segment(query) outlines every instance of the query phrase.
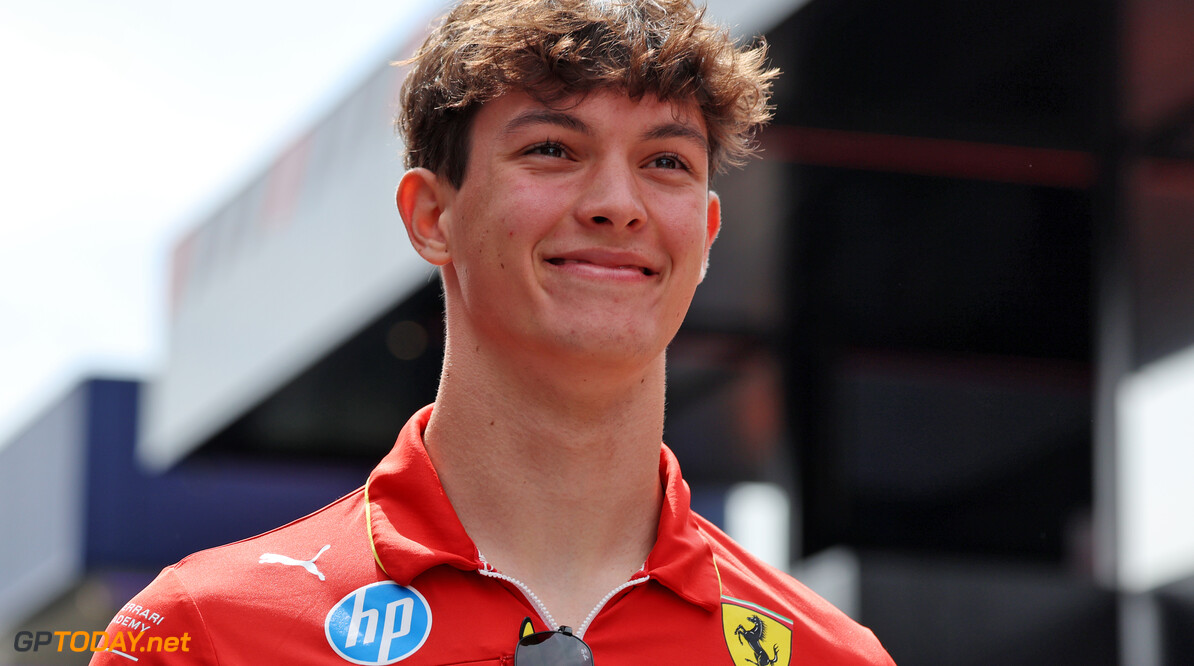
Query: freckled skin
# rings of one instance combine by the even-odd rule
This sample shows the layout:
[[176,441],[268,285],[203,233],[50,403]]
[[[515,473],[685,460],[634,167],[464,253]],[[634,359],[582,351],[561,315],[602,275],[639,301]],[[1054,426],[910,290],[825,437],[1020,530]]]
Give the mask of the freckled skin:
[[[649,96],[637,101],[613,92],[592,94],[576,104],[561,105],[590,130],[585,132],[548,123],[528,123],[509,129],[512,118],[546,108],[524,94],[510,94],[483,105],[475,118],[468,165],[462,187],[449,195],[441,213],[452,257],[443,267],[451,324],[474,331],[477,338],[494,342],[504,353],[621,363],[638,365],[661,355],[684,318],[719,225],[719,206],[709,190],[705,145],[686,136],[648,135],[650,128],[684,125],[703,137],[705,123],[694,105],[665,104]],[[573,251],[596,248],[628,252],[650,264],[651,275],[622,273],[612,279],[604,273],[552,259]]]

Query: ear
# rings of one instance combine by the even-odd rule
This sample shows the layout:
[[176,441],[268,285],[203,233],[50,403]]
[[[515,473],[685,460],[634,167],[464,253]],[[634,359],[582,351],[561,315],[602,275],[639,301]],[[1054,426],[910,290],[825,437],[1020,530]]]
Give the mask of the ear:
[[719,196],[715,192],[710,190],[708,194],[708,198],[706,228],[706,234],[703,261],[700,276],[702,282],[708,269],[709,256],[712,245],[716,238],[719,232],[721,224],[721,209]]
[[424,168],[417,168],[407,171],[403,176],[396,191],[396,203],[412,246],[428,262],[437,266],[443,266],[451,260],[448,239],[443,213],[446,193],[441,189],[445,186],[434,172]]

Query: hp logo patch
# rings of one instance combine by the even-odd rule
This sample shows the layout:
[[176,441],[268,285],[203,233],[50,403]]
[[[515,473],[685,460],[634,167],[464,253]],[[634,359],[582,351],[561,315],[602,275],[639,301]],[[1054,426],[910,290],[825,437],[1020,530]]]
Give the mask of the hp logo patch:
[[325,634],[330,645],[341,657],[356,664],[375,665],[389,664],[405,659],[420,649],[430,634],[432,619],[430,608],[424,597],[414,588],[401,586],[391,580],[364,585],[347,595],[330,610],[325,622]]

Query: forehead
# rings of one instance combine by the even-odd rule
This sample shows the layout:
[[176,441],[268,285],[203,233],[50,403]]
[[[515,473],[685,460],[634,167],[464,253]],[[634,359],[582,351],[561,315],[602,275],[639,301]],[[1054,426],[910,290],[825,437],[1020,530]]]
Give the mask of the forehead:
[[693,101],[661,101],[651,94],[634,100],[623,92],[615,90],[600,90],[564,99],[557,103],[545,103],[524,92],[507,93],[483,104],[475,118],[473,136],[480,141],[497,140],[529,130],[546,127],[592,135],[624,134],[640,139],[674,138],[690,141],[707,152],[708,143],[706,126],[698,105]]

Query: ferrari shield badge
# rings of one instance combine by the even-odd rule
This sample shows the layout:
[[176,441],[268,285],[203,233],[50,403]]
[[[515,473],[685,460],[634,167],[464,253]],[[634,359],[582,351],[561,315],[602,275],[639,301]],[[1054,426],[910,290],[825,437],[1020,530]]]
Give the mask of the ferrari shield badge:
[[791,657],[792,633],[792,620],[750,602],[722,596],[722,615],[725,640],[735,666],[789,666]]

